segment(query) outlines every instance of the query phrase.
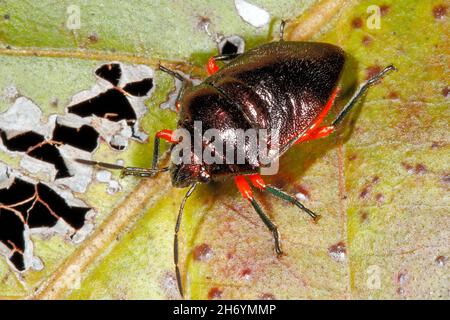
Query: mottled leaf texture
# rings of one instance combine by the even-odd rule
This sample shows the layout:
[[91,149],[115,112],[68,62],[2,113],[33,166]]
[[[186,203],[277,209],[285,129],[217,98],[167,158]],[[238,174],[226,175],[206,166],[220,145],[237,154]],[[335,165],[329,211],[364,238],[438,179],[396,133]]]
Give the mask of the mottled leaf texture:
[[[157,69],[160,64],[196,79],[207,76],[203,66],[211,55],[243,49],[242,42],[226,42],[238,36],[245,40],[245,50],[277,38],[280,19],[289,19],[284,39],[328,42],[342,47],[348,56],[339,98],[329,117],[335,116],[358,84],[391,63],[399,68],[370,89],[336,135],[293,147],[281,159],[279,175],[267,177],[266,181],[294,195],[323,218],[316,224],[297,208],[267,194],[255,192],[260,204],[279,228],[285,255],[277,258],[271,234],[248,203],[242,199],[231,181],[199,186],[188,201],[180,234],[180,265],[188,299],[449,299],[450,162],[449,133],[449,6],[446,0],[409,1],[379,0],[247,0],[270,14],[271,23],[257,28],[246,22],[249,15],[239,16],[233,1],[121,1],[105,0],[100,7],[96,1],[18,1],[0,0],[0,112],[7,112],[23,96],[40,108],[43,127],[57,116],[66,119],[47,131],[38,127],[16,128],[16,123],[1,124],[0,159],[15,175],[0,174],[0,181],[15,181],[9,188],[0,185],[0,298],[132,299],[178,299],[173,263],[173,233],[178,206],[186,190],[172,188],[168,174],[140,181],[134,177],[119,178],[120,173],[76,164],[68,158],[79,157],[116,164],[148,167],[151,163],[153,135],[159,130],[176,128],[176,113],[159,107],[173,101],[181,85]],[[65,200],[73,188],[60,185],[67,173],[81,174],[88,188],[78,187],[72,196],[80,205]],[[155,73],[132,78],[126,68],[149,66]],[[56,166],[59,177],[55,179],[45,173],[42,163]],[[52,226],[54,231],[64,224],[67,232],[43,233],[41,226]],[[76,228],[92,223],[83,235],[74,235]],[[18,125],[27,117],[18,113]],[[27,252],[27,243],[33,246],[32,255]]]

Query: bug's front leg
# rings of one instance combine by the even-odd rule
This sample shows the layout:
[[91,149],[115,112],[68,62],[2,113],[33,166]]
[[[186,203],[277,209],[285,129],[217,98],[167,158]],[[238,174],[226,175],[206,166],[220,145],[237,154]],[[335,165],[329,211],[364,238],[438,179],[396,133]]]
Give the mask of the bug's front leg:
[[234,53],[232,54],[226,54],[214,56],[209,58],[206,66],[208,74],[211,75],[212,75],[219,71],[219,67],[216,62],[219,61],[226,61],[231,60],[239,56],[241,54],[239,53]]
[[[130,175],[142,177],[151,177],[161,170],[157,169],[160,151],[160,139],[165,140],[170,143],[174,143],[178,142],[173,138],[173,131],[168,129],[163,129],[155,134],[153,154],[152,165],[150,169],[143,168],[129,167],[124,167],[120,175],[125,176]],[[164,171],[167,171],[167,168],[164,168]]]
[[238,189],[241,193],[245,199],[246,199],[250,202],[257,213],[269,230],[272,232],[275,244],[275,250],[278,255],[282,255],[280,236],[277,227],[264,212],[260,206],[253,197],[253,193],[250,186],[246,180],[244,176],[235,176],[235,183]]

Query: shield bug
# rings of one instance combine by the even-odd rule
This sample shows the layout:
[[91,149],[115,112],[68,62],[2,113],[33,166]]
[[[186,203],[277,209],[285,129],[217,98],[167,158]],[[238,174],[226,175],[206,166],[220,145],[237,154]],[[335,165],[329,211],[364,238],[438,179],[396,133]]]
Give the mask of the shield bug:
[[[213,57],[208,60],[207,69],[210,76],[201,83],[195,86],[181,74],[160,66],[160,70],[183,82],[176,104],[178,112],[177,130],[182,129],[191,135],[195,135],[195,121],[202,124],[201,133],[205,134],[208,129],[217,129],[219,141],[232,146],[225,153],[212,147],[215,156],[223,160],[219,163],[207,163],[201,159],[202,152],[213,144],[211,140],[202,135],[200,143],[189,144],[189,149],[184,150],[183,159],[189,160],[179,163],[171,163],[170,167],[158,168],[160,142],[161,138],[172,144],[171,154],[181,151],[175,147],[183,141],[177,136],[176,131],[166,129],[156,132],[152,165],[150,169],[126,167],[77,159],[82,163],[122,170],[123,175],[131,175],[143,177],[151,177],[161,171],[170,171],[173,186],[182,188],[189,187],[181,203],[176,222],[174,237],[174,261],[178,288],[183,296],[182,282],[178,262],[178,235],[185,203],[194,190],[198,183],[205,183],[225,177],[233,177],[238,189],[246,200],[252,205],[256,212],[273,235],[275,250],[278,255],[282,254],[280,236],[276,226],[265,213],[254,197],[249,182],[255,187],[291,203],[305,212],[316,221],[321,217],[307,208],[293,196],[273,186],[266,184],[260,174],[262,169],[268,165],[261,162],[257,149],[251,148],[245,140],[239,142],[234,135],[229,133],[231,129],[256,130],[266,130],[277,133],[277,152],[268,159],[274,161],[295,144],[325,137],[333,133],[367,89],[395,67],[390,65],[361,85],[331,124],[322,125],[337,95],[339,82],[346,58],[343,49],[330,44],[313,42],[292,42],[283,40],[284,21],[280,28],[280,40],[259,46],[241,54],[226,54]],[[230,154],[234,157],[238,150],[243,150],[244,161],[240,163],[230,163],[225,161]],[[259,139],[260,143],[273,147],[274,139]],[[221,70],[216,61],[229,61]]]

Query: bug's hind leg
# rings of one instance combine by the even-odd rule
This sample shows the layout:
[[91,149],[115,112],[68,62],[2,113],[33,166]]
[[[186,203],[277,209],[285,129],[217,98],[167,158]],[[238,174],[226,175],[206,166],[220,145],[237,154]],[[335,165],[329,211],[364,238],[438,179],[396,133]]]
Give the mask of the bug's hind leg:
[[390,65],[367,81],[361,85],[357,91],[354,94],[346,106],[344,106],[342,110],[337,117],[330,126],[319,126],[322,122],[332,105],[335,99],[337,91],[335,91],[327,104],[322,112],[314,123],[296,142],[296,144],[303,142],[325,137],[326,137],[335,131],[337,126],[342,122],[345,117],[351,110],[356,104],[361,97],[367,91],[371,85],[375,84],[378,81],[385,75],[392,70],[397,70],[393,65]]
[[380,72],[371,78],[360,86],[352,97],[347,104],[342,110],[335,120],[331,123],[335,127],[340,124],[345,117],[351,110],[361,97],[368,90],[370,86],[374,84],[378,81],[389,72],[392,71],[397,70],[394,65],[389,65],[384,69]]
[[267,191],[275,196],[287,201],[288,201],[296,206],[306,213],[316,222],[322,217],[306,207],[293,196],[275,187],[266,184],[262,178],[259,174],[253,174],[248,176],[253,185],[263,191]]
[[253,193],[250,186],[246,180],[244,176],[235,176],[235,182],[237,187],[245,199],[246,199],[250,202],[257,213],[269,230],[272,232],[275,244],[275,250],[278,255],[282,255],[280,236],[277,227],[264,212],[254,198]]

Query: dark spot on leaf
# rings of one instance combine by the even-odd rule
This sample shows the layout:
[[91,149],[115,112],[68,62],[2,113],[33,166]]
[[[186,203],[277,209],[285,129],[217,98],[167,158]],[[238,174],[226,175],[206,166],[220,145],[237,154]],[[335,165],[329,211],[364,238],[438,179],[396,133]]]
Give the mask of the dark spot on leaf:
[[446,145],[445,142],[439,141],[433,141],[431,147],[432,149],[436,149],[441,148]]
[[405,284],[406,284],[407,280],[407,273],[404,271],[402,271],[398,273],[397,277],[397,281],[401,287],[402,286]]
[[245,269],[241,270],[240,275],[243,279],[244,278],[248,279],[250,276],[252,272],[250,268],[243,268]]
[[361,223],[363,223],[367,221],[368,217],[368,213],[366,211],[362,211],[361,213],[360,211],[360,217]]
[[447,5],[443,4],[439,4],[441,5],[436,5],[433,9],[433,14],[434,18],[440,20],[438,19],[443,19],[446,17],[447,13]]
[[296,198],[298,198],[300,200],[309,200],[310,198],[310,193],[306,186],[305,186],[301,184],[295,184],[294,187],[294,189],[296,193]]
[[390,93],[389,91],[388,98],[388,99],[393,100],[398,100],[399,98],[399,96],[397,92],[393,91],[391,91]]
[[275,296],[273,294],[269,293],[263,293],[265,294],[261,295],[261,300],[276,300]]
[[368,195],[370,190],[370,185],[369,187],[368,185],[364,187],[361,191],[359,197],[362,199],[366,199]]
[[380,8],[380,12],[381,16],[384,16],[388,14],[390,10],[390,9],[389,5],[383,4],[385,5],[381,5]]
[[373,38],[369,36],[365,35],[362,40],[362,42],[364,46],[368,46],[372,44],[373,40]]
[[423,174],[427,172],[427,167],[426,169],[425,165],[421,164],[416,164],[415,169],[415,173],[418,174]]
[[357,154],[352,154],[348,156],[348,160],[351,161],[353,161],[357,159]]
[[425,165],[419,163],[414,166],[406,162],[401,162],[402,165],[409,174],[415,174],[419,175],[424,174],[428,171]]
[[3,16],[4,20],[10,20],[10,18],[11,18],[9,14],[6,14]]
[[378,176],[374,176],[371,181],[372,182],[367,183],[362,189],[359,196],[362,199],[367,199],[367,197],[371,190],[374,184],[378,183],[380,179]]
[[441,180],[445,183],[449,184],[450,182],[450,174],[446,174],[442,176]]
[[352,20],[351,25],[354,28],[362,28],[363,24],[363,21],[361,17],[357,17]]
[[448,98],[449,97],[450,89],[448,86],[442,89],[442,95],[446,98]]
[[435,262],[438,266],[443,267],[446,263],[448,259],[447,257],[441,255],[437,257],[436,256]]
[[409,174],[413,174],[414,172],[413,166],[411,164],[404,162],[401,163],[404,168]]
[[366,69],[366,78],[367,80],[373,77],[377,74],[381,72],[382,70],[381,66],[377,65],[373,65],[375,66],[371,66]]
[[95,32],[94,32],[90,34],[88,38],[91,43],[97,43],[99,41],[99,37],[97,33]]
[[346,257],[346,246],[344,242],[342,241],[341,241],[336,244],[333,245],[328,248],[328,253],[330,257],[334,260],[338,262],[342,262],[345,261]]
[[196,246],[193,251],[193,256],[194,260],[199,261],[209,261],[212,255],[212,251],[209,245],[207,244],[202,244],[197,246]]
[[384,202],[385,198],[383,194],[381,193],[377,193],[375,197],[375,198],[377,202],[378,203],[380,204]]
[[50,102],[50,106],[54,107],[54,108],[58,107],[59,101],[59,99],[55,97],[51,99]]
[[211,22],[211,21],[208,17],[204,16],[200,16],[199,19],[198,26],[203,29],[205,29]]
[[214,287],[210,289],[208,293],[208,299],[211,300],[216,299],[220,299],[222,295],[223,291],[220,289],[216,287]]

